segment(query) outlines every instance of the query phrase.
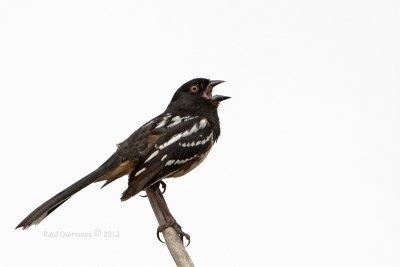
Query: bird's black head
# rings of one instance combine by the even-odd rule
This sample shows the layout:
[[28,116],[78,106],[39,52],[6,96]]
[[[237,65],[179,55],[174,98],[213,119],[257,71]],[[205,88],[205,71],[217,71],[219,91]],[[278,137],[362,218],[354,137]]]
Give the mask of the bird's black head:
[[216,109],[221,101],[225,100],[231,97],[219,95],[212,95],[213,89],[216,85],[225,82],[221,80],[211,80],[203,78],[197,78],[189,81],[182,85],[175,93],[170,103],[169,107],[189,109],[197,109],[201,107]]

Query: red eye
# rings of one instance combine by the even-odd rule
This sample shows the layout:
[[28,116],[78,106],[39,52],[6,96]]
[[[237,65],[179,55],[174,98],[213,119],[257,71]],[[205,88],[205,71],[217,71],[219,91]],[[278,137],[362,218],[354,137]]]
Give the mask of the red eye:
[[194,85],[192,86],[191,86],[190,90],[192,93],[196,93],[200,90],[199,89],[198,85]]

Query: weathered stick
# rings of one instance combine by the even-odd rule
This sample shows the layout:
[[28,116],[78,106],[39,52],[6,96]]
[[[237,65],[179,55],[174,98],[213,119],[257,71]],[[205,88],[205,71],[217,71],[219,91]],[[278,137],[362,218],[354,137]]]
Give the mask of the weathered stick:
[[[173,227],[168,227],[162,232],[164,237],[165,242],[168,248],[170,253],[178,267],[193,267],[194,265],[190,257],[185,249],[184,245],[179,236]],[[169,212],[168,207],[162,194],[158,188],[155,192],[152,188],[146,189],[146,193],[158,222],[161,227],[167,223],[166,215],[162,211],[162,207]]]

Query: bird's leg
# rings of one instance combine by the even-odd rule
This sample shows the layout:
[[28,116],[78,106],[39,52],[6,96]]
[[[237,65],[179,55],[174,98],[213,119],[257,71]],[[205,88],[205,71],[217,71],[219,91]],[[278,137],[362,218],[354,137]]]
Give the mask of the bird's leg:
[[[166,183],[161,180],[159,181],[153,185],[151,186],[158,189],[159,189],[160,185],[162,188],[161,194],[164,194],[166,191],[167,186]],[[147,197],[147,195],[138,195],[141,197]]]
[[163,196],[163,195],[159,189],[159,187],[155,185],[153,185],[150,190],[153,190],[155,198],[165,221],[165,223],[161,225],[157,228],[157,237],[159,241],[163,242],[160,237],[160,233],[162,233],[166,228],[171,227],[176,231],[180,238],[183,243],[183,240],[184,236],[188,241],[187,247],[190,243],[190,235],[182,231],[182,227],[177,223],[175,219],[171,213]]

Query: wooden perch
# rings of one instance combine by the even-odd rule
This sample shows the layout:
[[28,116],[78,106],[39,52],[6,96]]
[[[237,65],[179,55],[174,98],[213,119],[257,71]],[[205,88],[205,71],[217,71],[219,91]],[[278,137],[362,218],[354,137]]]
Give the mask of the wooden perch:
[[[187,252],[183,243],[175,229],[172,227],[167,227],[162,233],[164,237],[165,242],[168,248],[170,253],[178,267],[193,267],[194,265],[188,253]],[[167,224],[168,216],[173,217],[170,213],[166,202],[160,190],[154,190],[154,188],[148,188],[146,192],[154,213],[160,226],[163,226]]]

